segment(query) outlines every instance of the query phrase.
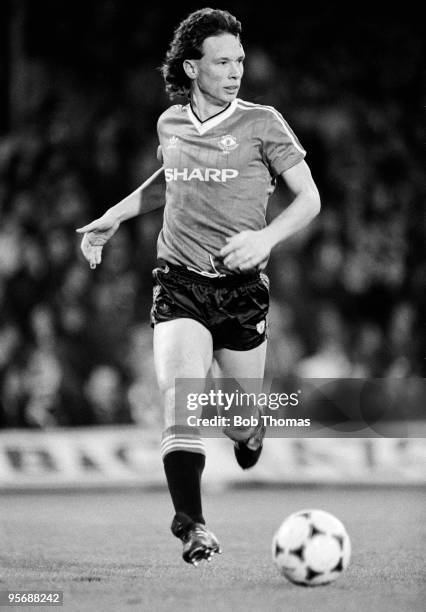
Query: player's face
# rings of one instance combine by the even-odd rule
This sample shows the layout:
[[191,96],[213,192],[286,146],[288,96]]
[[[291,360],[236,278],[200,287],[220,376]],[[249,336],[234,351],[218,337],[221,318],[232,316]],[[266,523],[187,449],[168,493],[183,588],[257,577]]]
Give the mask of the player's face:
[[236,98],[240,87],[243,70],[244,52],[239,38],[231,34],[223,34],[206,38],[203,43],[203,55],[200,60],[196,60],[197,74],[194,83],[194,88],[199,90],[202,95],[210,102],[217,105],[226,105]]

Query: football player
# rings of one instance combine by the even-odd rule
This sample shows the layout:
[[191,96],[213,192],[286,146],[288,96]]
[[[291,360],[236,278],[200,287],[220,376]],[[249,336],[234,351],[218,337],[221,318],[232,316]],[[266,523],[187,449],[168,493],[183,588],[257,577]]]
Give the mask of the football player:
[[[151,314],[154,331],[154,356],[156,373],[164,404],[165,423],[161,446],[165,473],[175,512],[171,527],[173,534],[183,541],[183,559],[194,565],[220,551],[218,540],[205,524],[201,498],[201,478],[205,462],[204,444],[198,428],[187,425],[184,418],[185,407],[176,387],[176,380],[192,379],[194,393],[201,392],[208,373],[212,371],[220,377],[240,381],[245,379],[262,380],[264,374],[269,298],[268,279],[263,272],[272,248],[308,224],[320,210],[320,197],[305,159],[305,150],[281,114],[273,107],[248,102],[238,98],[245,58],[239,21],[227,11],[205,8],[194,12],[182,21],[175,31],[162,67],[166,90],[171,97],[185,97],[185,103],[172,105],[160,116],[157,127],[166,184],[166,198],[163,224],[157,243],[159,265],[153,272],[154,296]],[[76,231],[83,232],[82,251],[93,268],[100,263],[102,248],[123,221],[143,212],[142,187],[97,219]],[[257,424],[247,428],[226,427],[224,433],[232,439],[237,462],[244,469],[253,467],[261,453],[265,431],[262,420],[258,417]],[[266,206],[280,176],[294,195],[292,203],[267,225],[265,220]],[[254,406],[254,415],[261,411]]]

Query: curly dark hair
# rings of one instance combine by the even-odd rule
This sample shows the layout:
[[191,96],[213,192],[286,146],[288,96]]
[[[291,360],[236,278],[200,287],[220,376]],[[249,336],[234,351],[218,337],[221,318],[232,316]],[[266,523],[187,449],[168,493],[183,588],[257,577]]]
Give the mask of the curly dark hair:
[[229,11],[207,8],[203,8],[192,13],[178,25],[175,31],[164,61],[160,69],[166,85],[166,91],[171,99],[177,96],[189,96],[191,81],[186,74],[183,67],[183,62],[187,59],[200,59],[202,55],[202,44],[206,38],[224,33],[229,33],[240,38],[242,30],[241,24]]

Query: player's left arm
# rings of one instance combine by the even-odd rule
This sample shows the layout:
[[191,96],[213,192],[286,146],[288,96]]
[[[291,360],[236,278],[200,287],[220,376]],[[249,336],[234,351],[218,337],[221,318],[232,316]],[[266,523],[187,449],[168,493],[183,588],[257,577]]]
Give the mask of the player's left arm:
[[281,176],[295,197],[291,204],[275,218],[264,229],[256,231],[244,231],[230,238],[221,251],[224,263],[229,269],[245,271],[259,266],[269,255],[272,248],[306,226],[320,212],[320,198],[318,190],[313,179],[308,164],[303,160],[282,173]]

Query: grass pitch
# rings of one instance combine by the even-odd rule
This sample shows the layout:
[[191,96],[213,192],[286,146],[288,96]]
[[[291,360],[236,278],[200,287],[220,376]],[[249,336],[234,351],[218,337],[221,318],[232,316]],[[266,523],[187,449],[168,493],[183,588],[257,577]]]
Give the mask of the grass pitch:
[[[412,488],[299,488],[255,489],[211,492],[205,495],[204,508],[208,525],[221,541],[223,554],[195,568],[181,561],[181,544],[168,532],[173,510],[167,493],[147,491],[4,494],[0,499],[0,590],[64,590],[64,606],[50,609],[78,612],[129,611],[179,612],[187,611],[218,612],[222,611],[373,612],[411,612],[423,610],[425,598],[420,592],[424,583],[425,503],[424,490]],[[306,589],[293,585],[280,576],[271,561],[271,539],[282,520],[291,512],[308,507],[320,508],[333,513],[345,523],[352,541],[353,554],[349,569],[332,585]]]

